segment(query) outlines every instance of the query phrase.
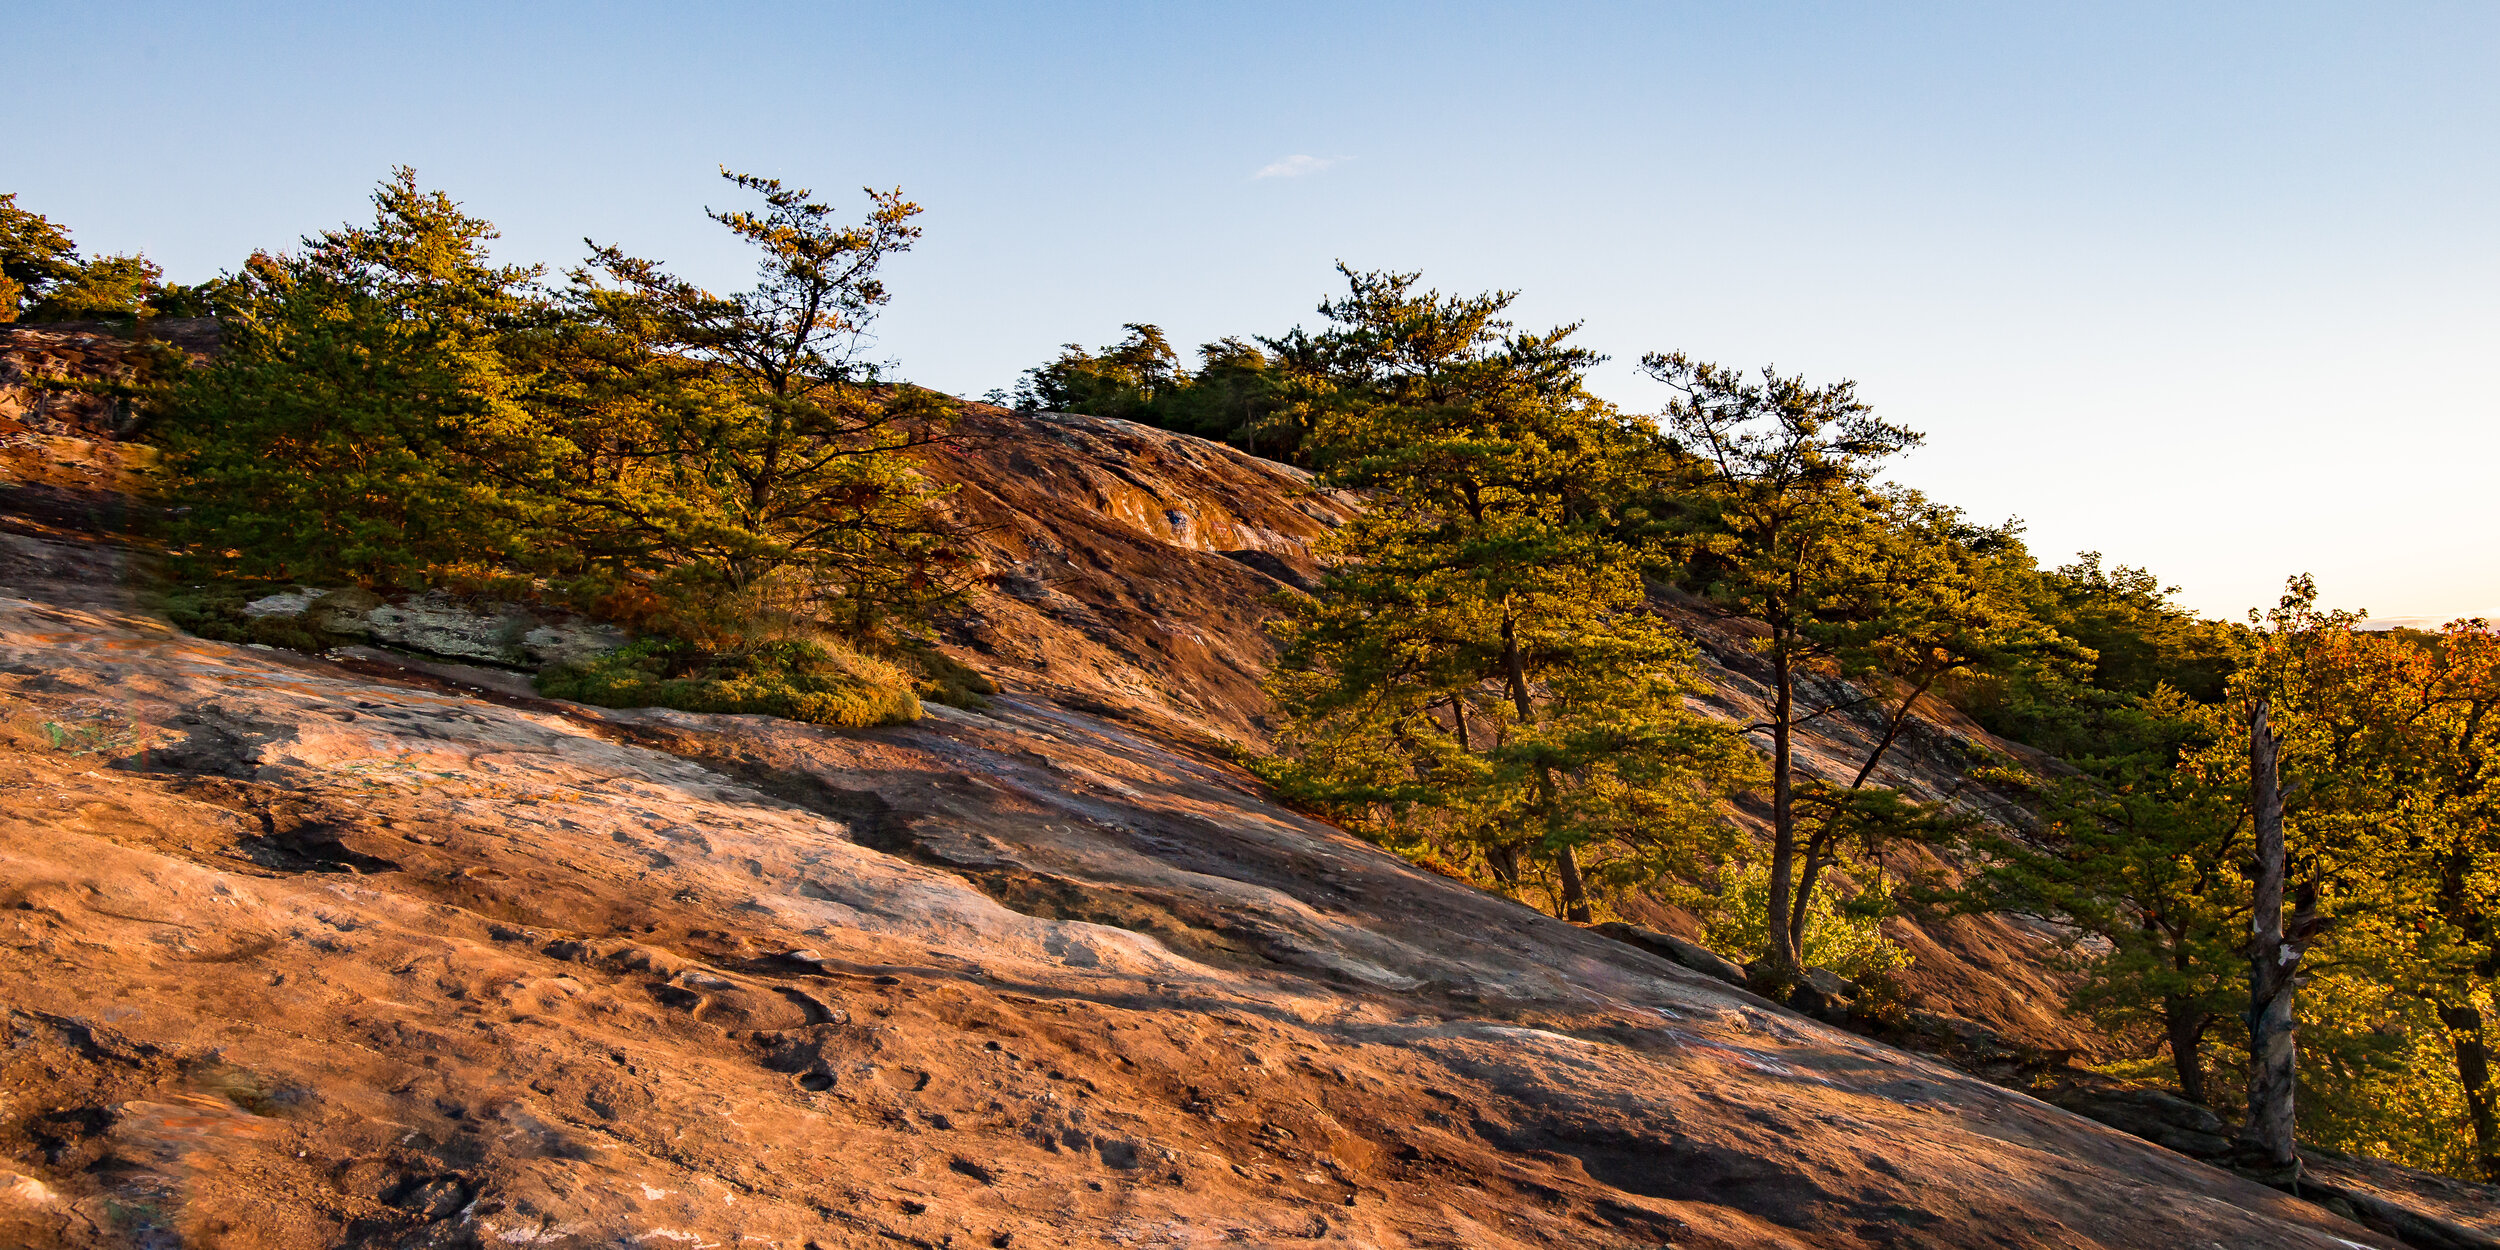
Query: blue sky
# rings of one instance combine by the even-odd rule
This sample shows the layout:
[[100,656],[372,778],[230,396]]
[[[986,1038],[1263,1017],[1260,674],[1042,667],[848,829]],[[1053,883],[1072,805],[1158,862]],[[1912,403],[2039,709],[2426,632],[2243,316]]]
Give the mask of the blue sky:
[[2486,379],[2500,332],[2500,5],[1366,5],[28,5],[12,7],[9,123],[0,129],[0,189],[72,226],[89,250],[144,249],[186,280],[364,212],[363,195],[396,162],[503,225],[507,258],[569,263],[588,234],[734,286],[747,266],[699,210],[731,201],[712,171],[723,162],[856,201],[857,186],[899,186],[926,207],[924,242],[895,265],[881,345],[918,382],[977,395],[1074,339],[1096,345],[1143,319],[1187,342],[1308,322],[1336,261],[1418,270],[1444,289],[1520,288],[1523,321],[1586,321],[1585,340],[1614,356],[1600,389],[1637,409],[1659,401],[1631,363],[1654,348],[1857,381],[1882,413],[1930,435],[1896,475],[1989,520],[2019,514],[2044,560],[2090,547],[2161,573],[2199,610],[2232,616],[2273,598],[2285,574],[2314,571],[2330,602],[2392,616],[2500,615],[2500,400]]

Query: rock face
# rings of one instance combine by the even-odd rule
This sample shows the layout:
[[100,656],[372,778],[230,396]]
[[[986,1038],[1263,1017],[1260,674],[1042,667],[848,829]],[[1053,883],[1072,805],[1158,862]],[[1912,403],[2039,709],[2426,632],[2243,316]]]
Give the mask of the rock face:
[[[971,403],[957,445],[927,457],[932,474],[957,487],[956,501],[979,531],[988,576],[952,640],[961,657],[1011,685],[1170,735],[1264,743],[1267,706],[1257,684],[1276,651],[1263,623],[1275,614],[1270,595],[1314,582],[1320,567],[1311,546],[1356,511],[1353,499],[1314,490],[1307,474],[1209,442],[1124,421],[1062,414],[1023,414]],[[1958,917],[1922,924],[1892,921],[1889,932],[1917,958],[1904,980],[1919,999],[2042,1050],[2088,1052],[2100,1039],[2062,1012],[2066,984],[2047,969],[2051,936],[1996,917]],[[1878,779],[1931,799],[1944,797],[2003,816],[2001,800],[1959,784],[1968,762],[1963,744],[1987,736],[1975,726],[1920,723],[1907,734]],[[1767,673],[1741,629],[1684,607],[1670,609],[1702,646],[1710,712],[1741,722],[1758,722],[1769,703]],[[1879,731],[1869,712],[1820,718],[1797,735],[1800,766],[1845,783]],[[1681,912],[1634,903],[1627,917],[1654,932],[1698,932]],[[1827,691],[1839,702],[1856,691]]]
[[1310,546],[1356,511],[1351,499],[1313,490],[1308,474],[1218,444],[1120,420],[1055,414],[1016,414],[989,405],[967,404],[955,443],[924,458],[931,475],[956,487],[955,503],[977,532],[987,574],[970,616],[952,635],[964,658],[1014,686],[1183,732],[1263,743],[1266,705],[1258,684],[1276,650],[1263,625],[1275,613],[1265,600],[1288,586],[1310,586],[1319,570]]
[[[2321,1151],[2303,1150],[2302,1194],[2419,1250],[2500,1250],[2500,1188],[2416,1173],[2367,1160]],[[2236,1129],[2209,1110],[2162,1090],[2079,1084],[2047,1094],[2052,1103],[2192,1157],[2229,1167],[2236,1153]]]
[[1673,935],[1617,921],[1610,921],[1595,926],[1595,931],[1692,970],[1700,972],[1741,988],[1749,986],[1749,976],[1742,967],[1699,944]]
[[11,744],[1,760],[0,995],[8,1011],[0,1134],[18,1243],[79,1245],[938,1244],[1802,1245],[2066,1246],[2390,1244],[2323,1212],[2022,1097],[1775,1009],[1719,982],[1430,874],[1262,802],[1240,773],[1155,737],[1031,696],[901,729],[837,735],[772,721],[485,702],[325,661],[185,639],[113,603],[106,558],[11,537],[0,645]]
[[477,604],[434,590],[394,603],[356,589],[324,591],[308,587],[272,594],[243,605],[242,612],[249,617],[294,617],[327,635],[361,639],[384,646],[445,659],[526,669],[587,660],[625,645],[629,636],[619,628],[584,620],[554,617],[511,603]]
[[[106,440],[124,435],[136,424],[128,404],[93,384],[127,382],[138,374],[143,362],[131,326],[93,322],[0,325],[0,418],[39,436]],[[157,319],[147,327],[148,340],[166,349],[196,358],[214,351],[220,335],[213,318]],[[64,382],[89,384],[75,389],[58,385]]]
[[[1427,872],[1269,803],[1206,739],[1256,733],[1255,704],[1227,704],[1259,670],[1257,591],[1281,579],[1226,551],[1266,553],[1290,571],[1336,505],[1298,495],[1293,475],[1117,423],[1043,423],[1026,434],[986,414],[998,434],[957,459],[969,506],[1018,524],[994,536],[1000,579],[966,641],[1015,687],[983,715],[943,710],[912,727],[841,733],[757,718],[611,712],[458,688],[405,668],[200,641],[140,613],[100,510],[0,522],[0,1245],[45,1247],[1334,1245],[1388,1247],[2387,1247],[2392,1239],[2107,1127],[1767,1004],[1722,981]],[[0,513],[49,498],[0,485]]]
[[[113,340],[0,331],[0,1038],[0,1246],[1244,1245],[1479,1246],[2383,1246],[2390,1238],[2070,1114],[1771,1006],[1689,941],[1629,925],[1612,941],[1425,872],[1267,803],[1221,745],[1263,739],[1266,596],[1316,578],[1311,544],[1352,512],[1290,469],[1129,423],[970,408],[959,443],[929,460],[981,533],[989,577],[951,646],[1011,688],[983,715],[937,709],[917,727],[843,733],[754,718],[611,712],[540,701],[507,675],[350,647],[327,659],[186,638],[137,610],[113,529],[149,458],[104,440],[113,420],[22,403],[30,358],[110,370]],[[549,632],[507,610],[307,591],[252,606],[388,646],[492,664],[539,664],[614,635]],[[1740,639],[1716,639],[1726,712],[1752,698]],[[2023,934],[1955,937],[1980,976],[1992,941],[2017,966]],[[2381,1175],[2343,1208],[2369,1218],[2405,1180]],[[1835,716],[1821,755],[1837,760],[1859,731]]]

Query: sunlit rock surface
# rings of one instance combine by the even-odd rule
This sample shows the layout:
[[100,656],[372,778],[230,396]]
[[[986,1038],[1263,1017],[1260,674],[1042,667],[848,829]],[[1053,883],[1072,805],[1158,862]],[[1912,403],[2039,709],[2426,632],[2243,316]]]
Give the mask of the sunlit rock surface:
[[[604,711],[535,700],[516,677],[356,647],[328,659],[186,638],[141,610],[127,551],[110,540],[149,457],[104,441],[111,413],[28,414],[0,376],[0,978],[0,1247],[512,1246],[2387,1246],[2371,1232],[2121,1133],[1767,1005],[1726,984],[1404,863],[1265,802],[1223,749],[1264,736],[1265,596],[1317,574],[1308,545],[1351,511],[1286,468],[1127,423],[970,410],[960,443],[930,459],[980,533],[988,577],[951,645],[1010,687],[985,713],[939,710],[915,727],[842,734],[757,718]],[[1742,715],[1742,658],[1723,662],[1726,712]],[[1970,976],[2022,998],[1975,953]]]
[[[1727,985],[1409,865],[1270,804],[1180,719],[1257,670],[1253,621],[1158,636],[1125,652],[1066,620],[1148,609],[1153,583],[1055,609],[1052,672],[1100,647],[1126,665],[897,729],[838,734],[766,719],[610,712],[464,691],[373,660],[327,660],[185,638],[136,609],[122,552],[82,534],[76,496],[49,497],[44,516],[11,512],[0,540],[0,944],[0,1244],[90,1246],[1219,1246],[2376,1246],[2392,1244],[2322,1211],[2010,1092],[1772,1008]],[[1035,552],[1085,524],[1133,530],[1135,519],[1079,502],[1024,539]],[[1256,573],[1241,561],[1166,544],[1182,582]],[[1087,595],[1146,546],[1069,558]]]

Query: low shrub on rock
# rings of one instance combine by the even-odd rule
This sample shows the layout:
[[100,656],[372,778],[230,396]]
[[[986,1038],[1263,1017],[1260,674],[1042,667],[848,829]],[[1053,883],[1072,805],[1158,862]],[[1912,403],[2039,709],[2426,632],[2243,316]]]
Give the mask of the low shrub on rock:
[[860,653],[831,639],[791,639],[768,642],[726,654],[711,654],[677,640],[649,638],[588,662],[555,666],[537,678],[540,693],[556,698],[615,708],[655,706],[705,713],[755,713],[844,728],[912,723],[922,714],[914,677],[893,663]]

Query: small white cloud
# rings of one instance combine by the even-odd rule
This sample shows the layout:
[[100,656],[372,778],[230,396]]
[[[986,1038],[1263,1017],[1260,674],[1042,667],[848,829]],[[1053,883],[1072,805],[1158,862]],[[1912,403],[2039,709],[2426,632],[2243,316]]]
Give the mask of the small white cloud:
[[1254,179],[1285,178],[1300,177],[1316,173],[1343,162],[1346,158],[1336,157],[1323,158],[1304,154],[1296,154],[1271,163],[1261,168],[1253,175]]

